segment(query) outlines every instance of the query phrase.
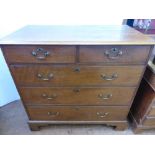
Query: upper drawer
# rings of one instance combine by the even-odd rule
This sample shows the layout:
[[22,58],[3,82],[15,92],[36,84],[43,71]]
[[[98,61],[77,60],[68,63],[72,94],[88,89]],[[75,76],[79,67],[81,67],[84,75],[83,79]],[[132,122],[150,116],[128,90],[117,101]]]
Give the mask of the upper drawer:
[[15,46],[11,45],[13,46],[3,46],[2,49],[5,56],[9,64],[10,63],[73,63],[75,62],[75,58],[76,48],[75,46],[20,46]]
[[79,58],[81,63],[86,63],[90,62],[99,63],[116,63],[133,64],[145,64],[149,54],[150,48],[150,46],[114,46],[110,45],[112,46],[80,46],[79,53],[80,51],[80,58]]
[[91,86],[98,85],[119,85],[132,86],[136,86],[139,81],[144,68],[144,66],[86,66],[62,65],[10,65],[10,68],[12,72],[16,82],[21,85],[29,85],[50,86],[56,86],[54,85],[63,86],[76,86],[93,85]]

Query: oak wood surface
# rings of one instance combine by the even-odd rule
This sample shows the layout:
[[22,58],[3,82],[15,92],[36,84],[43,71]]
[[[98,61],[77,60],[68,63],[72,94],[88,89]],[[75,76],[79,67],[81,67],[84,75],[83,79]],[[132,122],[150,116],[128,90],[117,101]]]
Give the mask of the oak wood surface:
[[9,44],[23,44],[32,45],[36,44],[43,45],[53,45],[51,44],[58,45],[88,45],[86,44],[93,45],[139,45],[150,45],[154,45],[155,41],[150,37],[148,37],[126,25],[114,26],[53,26],[33,25],[31,26],[27,26],[5,37],[0,40],[0,45]]
[[69,88],[59,87],[55,88],[45,87],[22,87],[21,86],[20,91],[22,95],[22,98],[25,104],[34,105],[45,105],[43,106],[50,105],[130,105],[131,99],[135,91],[135,87],[106,87],[100,88],[96,87],[75,87]]
[[[147,62],[149,54],[150,53],[155,42],[150,38],[127,26],[28,26],[0,40],[0,45],[10,70],[22,99],[25,108],[28,115],[30,128],[38,130],[38,126],[50,124],[59,124],[64,123],[68,124],[73,123],[89,123],[104,124],[116,126],[116,130],[123,130],[127,128],[127,115],[141,79],[143,75]],[[102,91],[101,97],[105,94],[112,92],[112,97],[108,100],[104,102],[98,101],[97,95]],[[109,57],[105,51],[110,50],[114,47],[114,57]],[[46,98],[52,98],[56,93],[55,102],[47,102]],[[44,99],[40,97],[40,93],[47,93],[42,97],[45,97]],[[80,92],[76,90],[80,88]],[[107,95],[103,97],[108,97]]]
[[88,106],[90,107],[86,106],[60,106],[42,107],[34,107],[31,106],[27,107],[29,115],[30,115],[30,119],[35,120],[50,120],[75,121],[96,121],[94,120],[103,121],[113,120],[118,121],[116,120],[122,121],[120,120],[124,121],[128,112],[128,107],[123,106],[119,107],[109,106]]
[[[8,61],[8,63],[73,63],[75,62],[76,48],[75,46],[38,46],[40,45],[36,46],[11,46],[7,45],[9,46],[3,46],[2,48],[5,54],[5,56]],[[44,52],[38,52],[37,54],[45,58],[43,59],[38,59],[39,56],[34,56],[33,57],[32,52],[38,50],[36,49],[40,48],[48,52],[49,54],[48,56],[44,56],[43,53]]]
[[[101,86],[102,85],[117,85],[132,86],[136,86],[138,82],[139,81],[144,68],[144,66],[84,66],[76,65],[78,66],[72,65],[67,66],[63,65],[55,65],[57,66],[49,65],[11,65],[10,68],[16,81],[18,85],[47,86],[72,86],[97,85]],[[41,79],[43,78],[38,78],[38,74],[42,74],[42,77],[47,78],[52,74],[54,76],[45,81]],[[117,77],[112,79],[113,80],[106,80],[103,76],[107,78],[112,78],[112,76],[117,74]]]
[[50,121],[52,120],[45,121],[33,120],[29,120],[28,122],[29,126],[32,131],[39,131],[41,127],[43,127],[55,124],[81,124],[79,125],[84,124],[103,124],[109,126],[115,127],[116,132],[117,131],[120,130],[118,131],[126,130],[128,128],[128,124],[127,120],[121,121]]
[[[79,49],[79,62],[84,63],[88,62],[90,63],[95,62],[97,63],[102,62],[107,63],[111,63],[116,64],[114,63],[133,64],[145,64],[146,62],[146,58],[148,55],[149,54],[150,46],[114,46],[110,45],[112,46],[80,46]],[[109,51],[113,48],[115,48],[121,51],[123,53],[117,57],[116,57],[112,59],[105,54],[106,51],[111,52]]]

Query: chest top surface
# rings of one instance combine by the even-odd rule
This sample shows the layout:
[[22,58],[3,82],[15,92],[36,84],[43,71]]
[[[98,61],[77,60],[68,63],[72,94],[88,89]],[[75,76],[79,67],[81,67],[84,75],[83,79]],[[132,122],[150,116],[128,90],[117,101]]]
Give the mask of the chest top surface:
[[38,44],[49,45],[56,45],[54,44],[63,45],[154,45],[155,41],[149,37],[144,35],[141,33],[125,25],[117,26],[57,26],[34,25],[30,26],[26,26],[15,32],[5,37],[0,40],[0,45],[15,44],[23,44],[34,45]]

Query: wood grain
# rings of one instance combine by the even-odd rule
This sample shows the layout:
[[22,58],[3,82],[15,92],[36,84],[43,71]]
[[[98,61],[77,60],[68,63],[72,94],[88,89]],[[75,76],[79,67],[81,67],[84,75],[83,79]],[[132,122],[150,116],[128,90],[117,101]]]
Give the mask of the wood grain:
[[15,45],[20,44],[35,45],[39,44],[40,45],[93,45],[145,45],[154,45],[155,41],[150,37],[148,37],[137,31],[126,25],[114,26],[106,25],[108,26],[57,26],[37,25],[33,25],[31,26],[27,26],[17,31],[12,34],[7,36],[0,40],[0,45],[15,44]]
[[[84,66],[76,65],[78,66],[72,65],[67,66],[63,65],[55,65],[57,66],[49,65],[11,65],[10,68],[16,81],[18,85],[47,86],[79,86],[90,85],[95,86],[100,85],[98,86],[105,85],[117,85],[132,86],[136,86],[138,82],[139,81],[144,68],[144,66]],[[47,81],[45,81],[37,77],[38,74],[40,74],[47,78],[51,74],[53,74],[53,78],[51,78]],[[103,79],[102,75],[104,75],[109,78],[111,78],[113,74],[117,74],[118,77],[113,80],[107,80]],[[75,71],[78,67],[79,71]]]
[[[105,121],[111,120],[115,121],[120,120],[124,121],[128,112],[128,107],[119,107],[109,106],[111,107],[105,106],[92,106],[86,107],[88,106],[58,106],[40,107],[42,106],[36,107],[36,106],[34,107],[31,106],[27,107],[29,115],[32,120],[55,120],[60,121],[58,120],[69,121]],[[105,115],[105,113],[109,113],[104,117],[100,117]],[[48,114],[50,111],[51,115]],[[96,114],[99,113],[99,115]]]
[[[75,46],[39,46],[19,46],[7,45],[9,46],[4,46],[2,47],[5,54],[6,58],[8,61],[8,63],[74,63],[75,61],[76,50]],[[43,52],[38,52],[39,55],[43,56],[46,58],[42,59],[38,59],[37,56],[33,56],[32,53],[32,52],[38,50],[36,49],[41,48],[44,50],[49,52],[49,55],[47,56],[46,57],[43,55]]]
[[105,87],[101,88],[95,87],[97,88],[91,87],[75,87],[69,88],[59,87],[55,88],[45,87],[21,87],[20,90],[22,97],[23,100],[25,104],[34,105],[45,105],[43,106],[50,105],[129,105],[131,101],[131,99],[135,91],[135,87]]
[[[127,127],[127,116],[134,97],[145,69],[149,55],[155,42],[150,38],[127,26],[26,26],[20,30],[0,40],[0,45],[20,95],[29,118],[30,129],[37,131],[39,126],[51,124],[59,124],[64,123],[68,124],[73,123],[87,123],[104,124],[116,126],[116,130],[125,130]],[[116,52],[112,59],[104,52],[110,49],[115,48],[119,49],[119,56]],[[112,93],[109,99],[105,101],[101,101],[98,97],[99,93],[103,93],[99,96],[103,96]],[[56,95],[55,101],[46,101]],[[39,48],[44,49],[40,51],[35,52]],[[41,98],[42,93],[47,93],[42,97]],[[37,60],[41,58],[43,60]]]
[[[112,46],[80,46],[79,50],[80,56],[79,61],[82,63],[94,63],[92,62],[99,63],[110,63],[114,64],[118,63],[129,64],[145,64],[146,62],[146,58],[149,54],[150,46],[114,46],[110,45]],[[112,48],[116,48],[122,52],[122,55],[119,56],[114,58],[114,59],[109,58],[105,53],[106,51],[110,51]]]

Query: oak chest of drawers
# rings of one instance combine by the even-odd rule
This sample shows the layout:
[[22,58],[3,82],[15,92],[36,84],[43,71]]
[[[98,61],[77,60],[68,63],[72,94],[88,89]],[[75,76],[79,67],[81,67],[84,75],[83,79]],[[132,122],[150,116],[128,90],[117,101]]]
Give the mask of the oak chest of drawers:
[[28,122],[32,130],[38,130],[40,126],[51,124],[60,124],[64,123],[68,124],[73,123],[83,124],[87,123],[92,124],[106,124],[111,126],[115,126],[117,130],[123,130],[127,128],[127,116],[147,63],[148,58],[154,44],[152,40],[127,26],[28,26],[1,40],[0,43],[3,53],[8,65],[20,95],[29,118]]

